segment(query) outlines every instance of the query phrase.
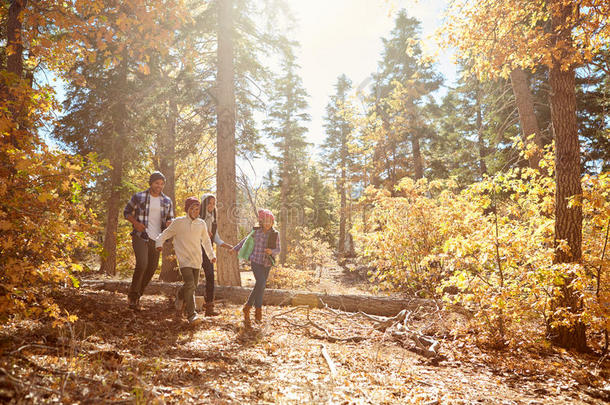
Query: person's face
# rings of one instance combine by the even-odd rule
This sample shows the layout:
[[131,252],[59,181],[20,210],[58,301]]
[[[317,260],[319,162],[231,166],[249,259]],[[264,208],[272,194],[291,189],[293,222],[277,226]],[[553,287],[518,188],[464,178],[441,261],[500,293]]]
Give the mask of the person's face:
[[162,179],[158,179],[152,182],[150,187],[151,191],[154,195],[157,195],[161,193],[164,188],[165,184],[165,181]]
[[216,207],[216,199],[213,197],[212,197],[208,199],[207,206],[207,211],[211,213],[212,212],[213,212]]
[[199,203],[195,203],[191,205],[188,210],[188,214],[191,219],[195,219],[198,217],[200,210],[200,205]]
[[265,217],[261,224],[264,230],[266,231],[271,229],[274,223],[274,221],[273,219],[269,217]]

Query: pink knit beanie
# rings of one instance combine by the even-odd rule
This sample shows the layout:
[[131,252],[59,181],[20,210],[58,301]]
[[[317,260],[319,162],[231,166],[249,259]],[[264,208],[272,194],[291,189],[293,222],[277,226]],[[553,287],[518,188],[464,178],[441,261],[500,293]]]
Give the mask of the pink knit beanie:
[[266,209],[260,209],[258,212],[258,218],[260,222],[262,222],[267,218],[271,218],[274,222],[275,220],[273,213],[270,210]]

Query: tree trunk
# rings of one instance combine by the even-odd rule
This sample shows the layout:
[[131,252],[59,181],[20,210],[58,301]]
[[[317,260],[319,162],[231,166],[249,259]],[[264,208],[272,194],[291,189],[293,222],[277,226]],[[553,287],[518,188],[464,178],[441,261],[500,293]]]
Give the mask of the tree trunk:
[[416,181],[423,178],[423,162],[421,153],[420,148],[420,143],[418,134],[413,133],[411,136],[412,151],[413,155],[414,173],[414,178]]
[[7,45],[12,48],[12,53],[7,53],[7,72],[15,74],[18,78],[22,78],[23,72],[23,48],[22,34],[23,26],[21,14],[25,9],[27,5],[27,0],[13,0],[9,8],[7,23]]
[[338,251],[339,255],[343,255],[345,252],[346,226],[346,208],[347,204],[346,191],[346,171],[345,167],[341,167],[341,176],[339,180],[340,206],[339,230]]
[[[555,263],[577,263],[581,260],[582,230],[582,209],[580,205],[568,207],[568,199],[582,195],[580,163],[580,154],[577,128],[574,66],[560,66],[564,55],[558,55],[553,61],[549,78],[551,90],[550,98],[551,112],[556,148],[555,164],[556,182],[555,211]],[[585,324],[577,320],[570,326],[549,327],[549,336],[554,343],[565,348],[586,352],[587,348]],[[551,21],[555,38],[555,44],[559,43],[568,48],[571,43],[570,28],[566,23],[567,16],[571,14],[573,5],[567,5],[559,0],[555,0]],[[552,302],[552,310],[561,307],[567,308],[573,315],[578,316],[582,310],[582,303],[574,290],[570,286],[573,276],[565,275],[561,284],[557,286],[562,294]],[[558,248],[560,240],[567,242],[568,250]]]
[[[355,257],[356,255],[354,243],[353,236],[351,232],[353,223],[353,209],[352,200],[351,197],[347,203],[347,209],[348,213],[347,217],[346,238],[346,242],[348,246],[347,246],[345,254],[349,257]],[[350,196],[352,195],[352,189],[351,184],[346,193]]]
[[482,178],[487,173],[487,169],[485,159],[487,153],[484,142],[483,124],[481,102],[481,91],[479,86],[479,82],[477,80],[476,85],[476,106],[475,104],[476,112],[477,140],[477,144],[479,156],[479,172]]
[[116,134],[114,141],[113,150],[111,180],[110,195],[107,205],[107,217],[104,240],[102,258],[99,272],[113,276],[116,274],[116,257],[117,239],[118,221],[120,210],[121,189],[123,166],[123,149],[121,141]]
[[117,237],[118,221],[120,206],[122,177],[124,162],[124,143],[126,139],[128,115],[123,93],[127,87],[127,60],[125,54],[122,61],[119,66],[117,74],[119,74],[116,95],[116,99],[119,100],[115,105],[112,112],[114,131],[112,135],[112,154],[111,159],[112,169],[110,183],[110,195],[107,207],[107,217],[103,249],[100,268],[100,272],[110,275],[116,275],[116,259]]
[[[217,91],[217,164],[218,230],[221,236],[230,243],[237,243],[236,169],[235,164],[236,157],[235,134],[235,117],[236,113],[234,83],[233,44],[233,0],[219,0],[218,4]],[[218,249],[218,284],[240,286],[241,282],[237,256],[222,249]]]
[[[6,29],[7,43],[7,47],[11,47],[13,53],[7,53],[7,57],[6,66],[7,72],[16,75],[18,79],[22,79],[23,75],[23,53],[24,49],[22,35],[23,28],[22,15],[27,5],[27,0],[13,0],[9,8]],[[12,86],[7,83],[3,87],[2,92],[9,101],[8,108],[12,116],[12,121],[21,125],[15,125],[9,132],[8,142],[12,145],[17,147],[17,130],[23,123],[23,105],[20,103],[15,103],[10,90]]]
[[281,248],[280,255],[280,264],[284,265],[285,264],[288,248],[288,220],[289,216],[287,204],[287,200],[289,189],[289,183],[287,165],[288,153],[284,150],[284,160],[282,163],[282,170],[280,196],[280,244]]
[[541,134],[535,113],[534,107],[534,103],[526,72],[517,68],[511,72],[510,76],[512,88],[515,98],[519,116],[521,129],[523,138],[523,142],[527,145],[529,141],[528,138],[530,135],[534,135],[534,142],[538,150],[529,157],[529,165],[531,168],[538,169],[544,145],[542,141]]
[[[176,132],[177,108],[176,104],[174,100],[169,100],[169,105],[167,121],[167,129],[163,134],[159,134],[158,142],[161,152],[159,170],[166,176],[166,184],[163,192],[171,199],[174,204],[174,211],[176,211],[175,186],[175,162]],[[161,281],[172,282],[180,280],[179,273],[176,269],[177,265],[173,244],[169,239],[163,246],[161,271],[159,277]]]

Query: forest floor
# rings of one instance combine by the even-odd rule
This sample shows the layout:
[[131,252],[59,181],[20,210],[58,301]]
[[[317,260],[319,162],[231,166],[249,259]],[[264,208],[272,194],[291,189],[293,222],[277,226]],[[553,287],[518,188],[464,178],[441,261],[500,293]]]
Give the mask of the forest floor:
[[[413,352],[409,343],[374,327],[376,323],[364,314],[350,314],[328,309],[265,306],[263,322],[250,330],[243,329],[241,307],[221,302],[217,306],[221,316],[205,319],[202,324],[192,328],[175,310],[170,296],[143,296],[141,311],[128,310],[124,294],[67,288],[52,295],[60,307],[79,318],[74,323],[54,328],[50,319],[15,321],[0,328],[0,403],[283,403],[381,404],[386,403],[456,404],[485,403],[518,404],[603,403],[610,400],[610,359],[576,354],[542,345],[537,347],[499,350],[475,344],[471,335],[453,336],[450,332],[460,319],[442,311],[414,314],[409,323],[411,328],[440,340],[439,358],[429,359]],[[336,268],[322,273],[316,290],[349,293],[368,291],[370,287],[361,276]]]

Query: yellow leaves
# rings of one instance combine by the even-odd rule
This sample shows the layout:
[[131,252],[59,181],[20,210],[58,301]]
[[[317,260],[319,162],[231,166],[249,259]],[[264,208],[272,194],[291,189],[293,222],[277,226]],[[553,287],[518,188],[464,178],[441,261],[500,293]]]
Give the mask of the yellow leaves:
[[[610,272],[603,272],[599,296],[591,292],[596,282],[593,275],[600,267],[607,268],[610,258],[600,259],[610,221],[610,173],[583,177],[583,196],[571,198],[571,205],[580,204],[583,209],[583,264],[552,265],[555,248],[568,252],[569,246],[566,241],[554,241],[554,178],[530,168],[512,170],[481,181],[460,192],[453,192],[450,183],[440,181],[416,183],[410,179],[400,180],[394,196],[372,189],[367,190],[364,199],[372,207],[367,214],[366,223],[357,223],[354,236],[375,268],[372,276],[388,289],[428,289],[432,295],[443,291],[439,286],[458,288],[457,300],[474,311],[476,324],[485,330],[494,326],[485,319],[504,319],[508,333],[518,330],[524,320],[538,319],[549,310],[548,297],[560,298],[566,285],[575,290],[585,304],[581,319],[597,331],[610,315],[610,305],[604,309],[600,303],[610,301]],[[569,325],[576,319],[564,307],[556,308],[557,321]],[[545,151],[543,161],[553,162],[551,147]],[[483,211],[493,206],[495,211]]]
[[[20,143],[24,149],[4,148],[3,153],[16,170],[16,176],[0,179],[0,244],[0,279],[11,286],[10,305],[1,305],[0,317],[6,316],[6,311],[27,316],[36,316],[45,307],[52,314],[56,313],[49,300],[44,300],[48,293],[30,294],[42,286],[49,287],[65,281],[71,272],[82,270],[82,266],[72,263],[70,259],[75,248],[86,247],[95,231],[96,224],[94,215],[79,201],[70,200],[77,187],[91,181],[97,164],[94,159],[74,157],[56,150],[51,150],[40,143],[35,133],[22,132],[18,134],[24,137]],[[39,106],[47,101],[47,95],[42,90],[25,89],[20,97]],[[78,280],[72,279],[73,285],[78,285]]]
[[44,203],[56,197],[56,196],[49,192],[43,192],[39,194],[37,198],[40,202]]
[[[458,54],[473,61],[474,65],[473,69],[481,79],[499,76],[507,77],[511,70],[518,67],[529,69],[541,63],[550,67],[555,61],[559,61],[563,70],[589,61],[607,45],[610,28],[606,17],[610,11],[607,5],[592,7],[580,6],[572,7],[573,3],[561,4],[561,8],[567,9],[566,21],[557,25],[555,32],[548,32],[551,11],[545,1],[515,0],[504,1],[498,0],[484,1],[463,1],[453,2],[449,8],[444,26],[438,31],[442,44],[458,48]],[[553,44],[554,35],[564,29],[570,33],[570,41],[561,40]],[[557,15],[561,15],[559,7]]]
[[65,318],[67,322],[72,323],[76,322],[78,320],[78,316],[73,314],[70,314],[66,309],[65,311]]
[[410,38],[407,40],[405,53],[410,57],[414,56],[415,52],[415,51],[420,44],[420,41],[415,38]]
[[150,74],[150,69],[148,65],[146,64],[142,64],[138,65],[138,71],[146,75]]

